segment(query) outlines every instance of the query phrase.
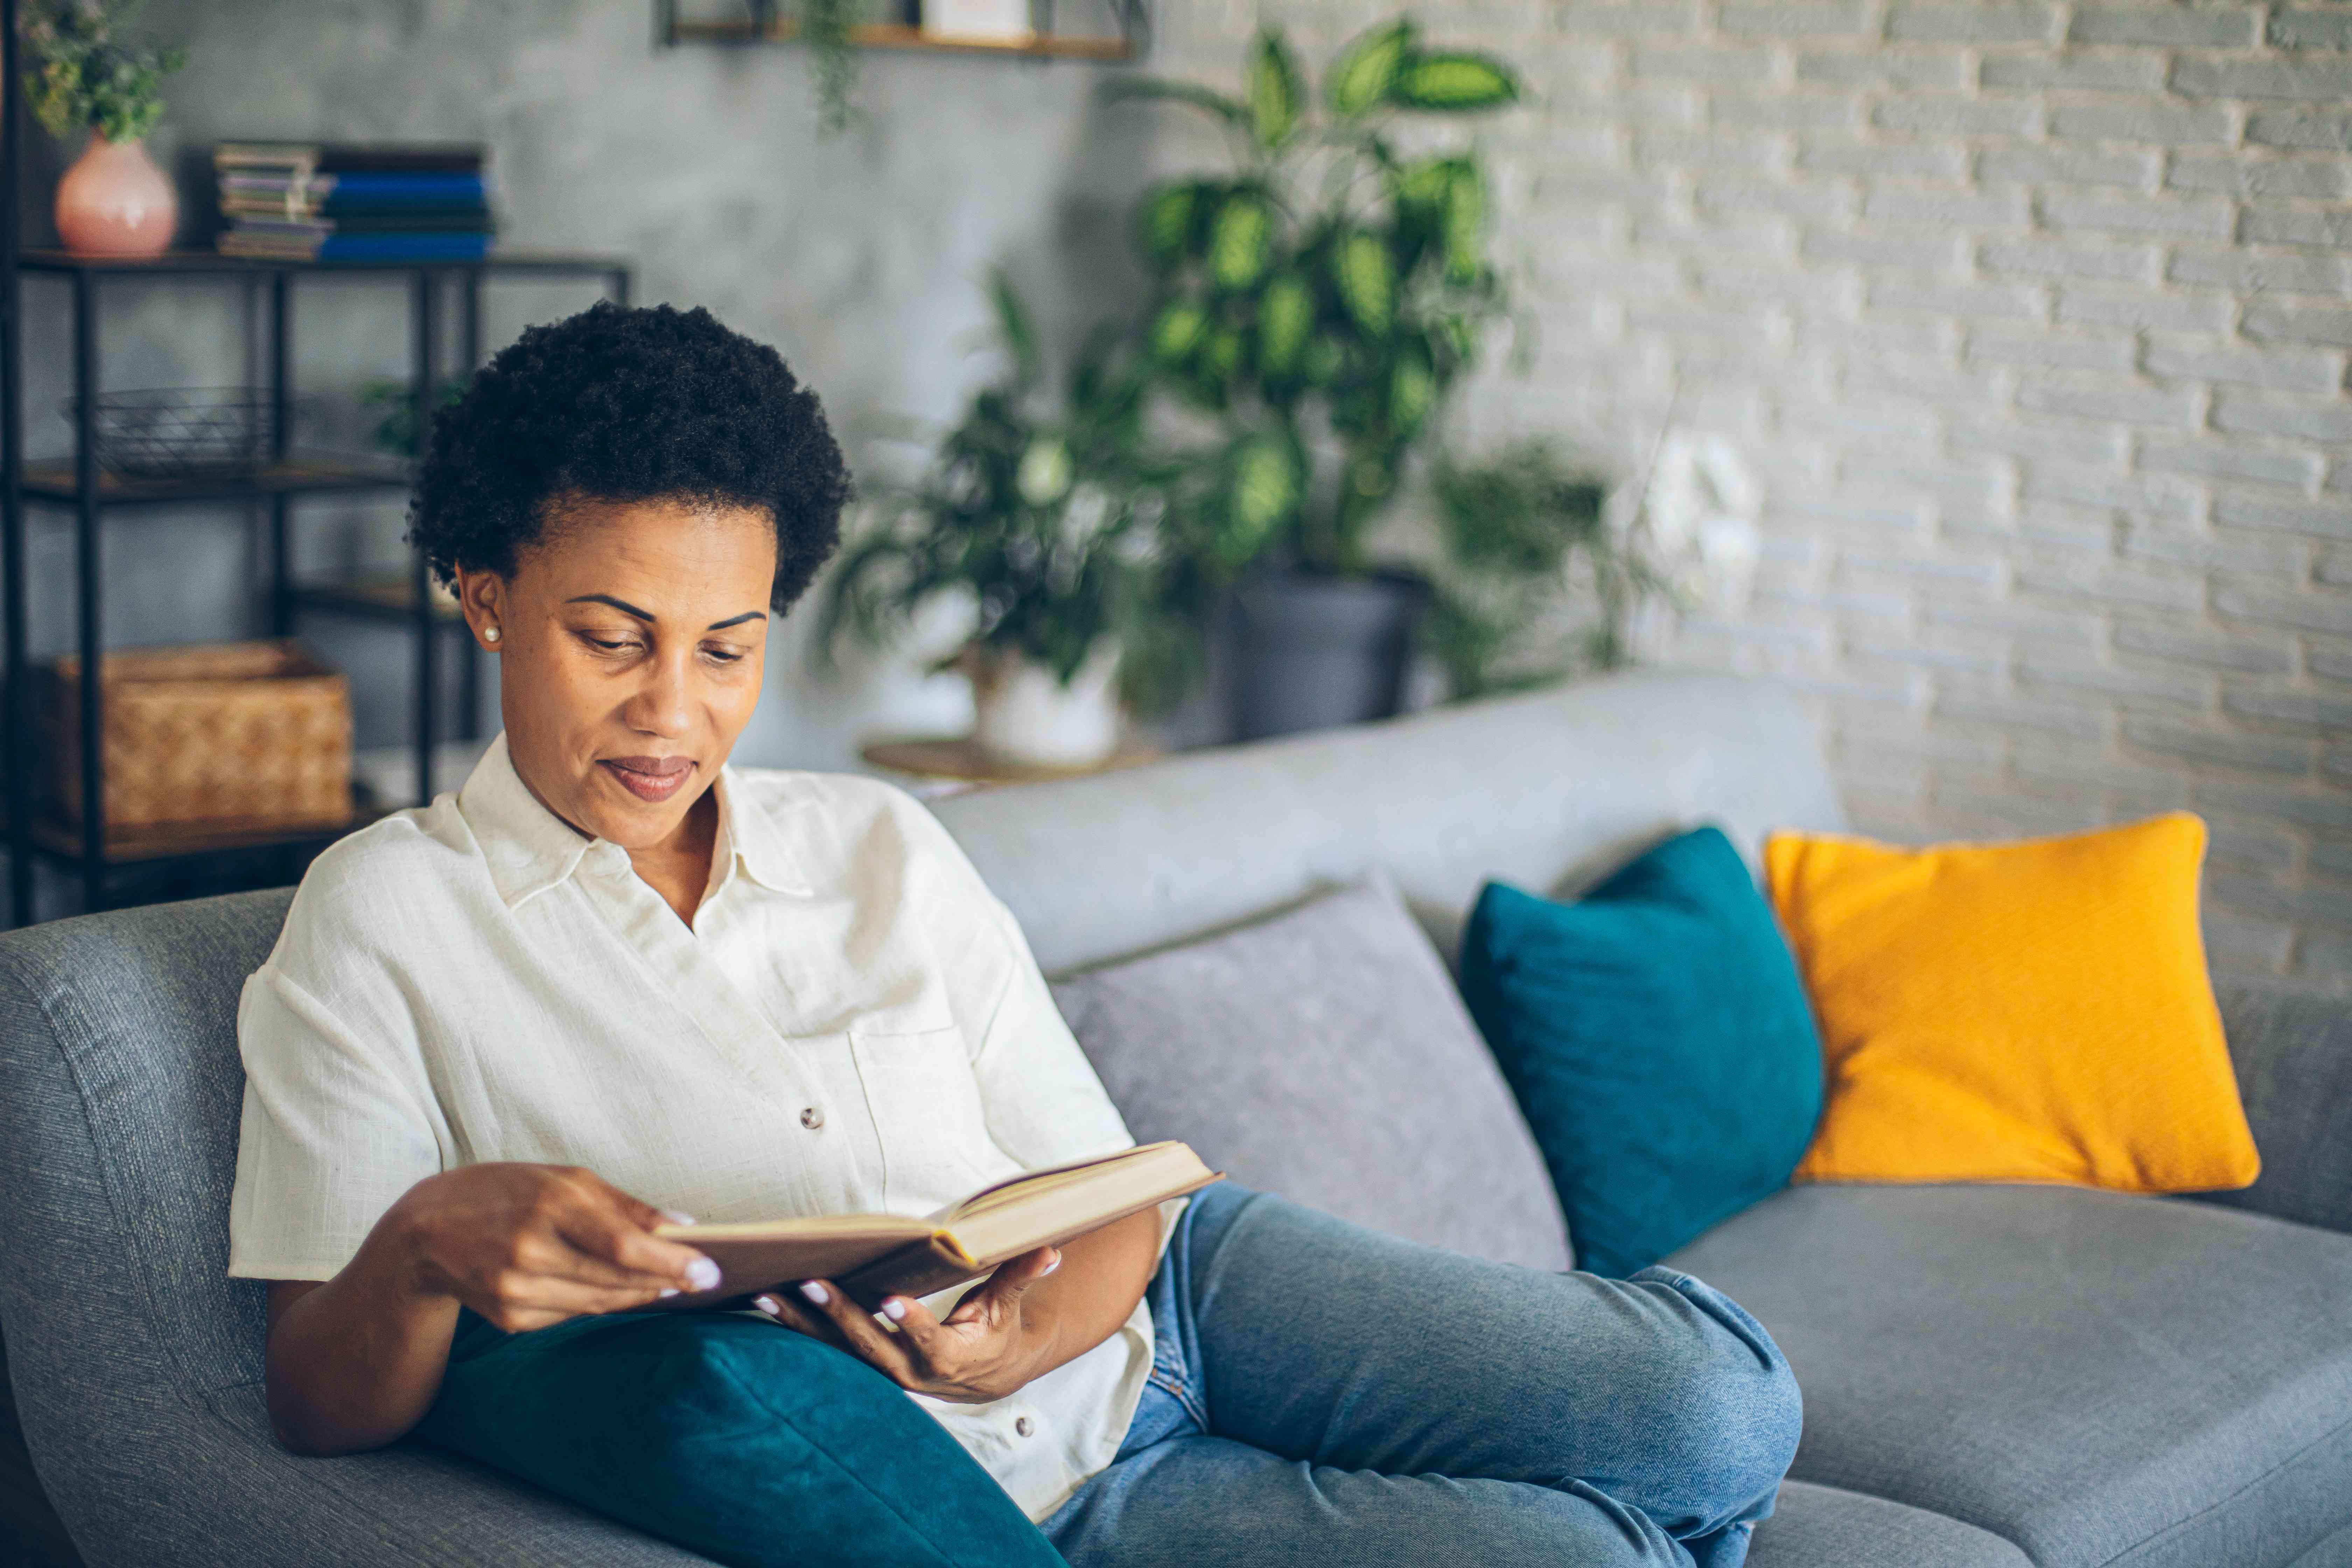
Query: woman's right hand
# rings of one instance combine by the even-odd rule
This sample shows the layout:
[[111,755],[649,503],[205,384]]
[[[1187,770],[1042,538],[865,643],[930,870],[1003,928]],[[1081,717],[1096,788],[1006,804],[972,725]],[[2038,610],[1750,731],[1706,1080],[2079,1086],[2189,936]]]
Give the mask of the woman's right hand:
[[463,1166],[421,1181],[399,1200],[386,1217],[394,1222],[413,1289],[420,1295],[452,1298],[504,1331],[517,1332],[545,1327],[578,1315],[629,1310],[681,1291],[710,1289],[719,1281],[719,1267],[697,1249],[652,1236],[655,1226],[681,1219],[628,1195],[583,1168],[519,1163],[488,1163]]

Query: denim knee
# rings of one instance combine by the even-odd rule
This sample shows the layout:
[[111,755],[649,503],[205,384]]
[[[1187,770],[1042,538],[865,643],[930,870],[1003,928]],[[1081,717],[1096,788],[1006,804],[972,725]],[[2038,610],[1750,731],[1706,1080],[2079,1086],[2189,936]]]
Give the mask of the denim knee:
[[1695,1491],[1716,1505],[1704,1510],[1721,1522],[1755,1515],[1759,1502],[1767,1504],[1794,1457],[1803,1420],[1800,1385],[1785,1357],[1762,1325],[1729,1298],[1691,1276],[1654,1265],[1631,1276],[1628,1282],[1666,1288],[1695,1308],[1698,1342],[1675,1378],[1654,1391],[1662,1447],[1681,1451]]

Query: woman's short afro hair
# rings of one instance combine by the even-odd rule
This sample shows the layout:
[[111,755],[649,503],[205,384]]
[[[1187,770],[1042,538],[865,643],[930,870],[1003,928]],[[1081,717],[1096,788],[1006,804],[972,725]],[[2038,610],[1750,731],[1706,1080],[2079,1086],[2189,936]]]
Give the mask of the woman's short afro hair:
[[852,490],[848,471],[814,393],[800,384],[775,350],[725,328],[704,309],[629,308],[604,302],[562,321],[530,329],[475,375],[461,401],[436,415],[411,510],[411,536],[444,582],[459,567],[512,574],[520,548],[538,542],[569,500],[677,500],[758,509],[772,519],[779,548],[770,606],[780,615],[800,596],[839,541],[839,515]]

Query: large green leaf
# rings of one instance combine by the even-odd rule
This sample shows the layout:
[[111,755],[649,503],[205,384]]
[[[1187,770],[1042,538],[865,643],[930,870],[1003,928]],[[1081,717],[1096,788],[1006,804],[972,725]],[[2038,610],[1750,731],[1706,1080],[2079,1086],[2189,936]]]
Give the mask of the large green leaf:
[[1409,437],[1416,431],[1434,405],[1440,387],[1426,355],[1411,350],[1399,353],[1390,370],[1388,423],[1401,436]]
[[1000,331],[1014,358],[1016,384],[1024,388],[1034,385],[1040,374],[1040,359],[1037,341],[1022,301],[1006,274],[1000,269],[992,273],[991,289]]
[[1350,317],[1367,335],[1377,338],[1388,333],[1394,316],[1396,273],[1394,258],[1385,237],[1360,228],[1344,235],[1332,250],[1333,280]]
[[1243,355],[1244,342],[1242,333],[1232,326],[1221,324],[1211,329],[1202,342],[1200,356],[1200,367],[1203,374],[1220,383],[1230,379],[1240,367]]
[[1228,492],[1226,526],[1218,542],[1218,551],[1228,565],[1237,566],[1253,557],[1294,508],[1298,499],[1298,474],[1288,445],[1273,436],[1256,436],[1245,439],[1233,451],[1231,485]]
[[1250,114],[1243,103],[1213,89],[1195,84],[1153,78],[1116,79],[1104,84],[1102,90],[1106,98],[1160,100],[1184,103],[1244,132],[1250,128]]
[[1305,279],[1291,272],[1271,280],[1259,296],[1257,321],[1258,364],[1262,374],[1271,380],[1286,380],[1297,366],[1314,323],[1313,295]]
[[1297,124],[1305,90],[1301,69],[1281,30],[1269,26],[1259,30],[1249,64],[1246,84],[1253,133],[1261,147],[1273,151],[1286,142]]
[[1434,51],[1416,55],[1401,68],[1389,92],[1392,101],[1414,110],[1447,112],[1472,112],[1502,107],[1517,101],[1519,90],[1517,78],[1507,67],[1487,56],[1463,51]]
[[1201,306],[1189,299],[1176,298],[1163,305],[1148,329],[1147,340],[1151,355],[1166,365],[1177,365],[1186,361],[1198,345],[1207,326],[1207,315]]
[[1136,235],[1138,245],[1148,262],[1163,268],[1176,265],[1187,258],[1192,250],[1196,211],[1207,192],[1200,182],[1181,180],[1165,183],[1150,192],[1137,208]]
[[1452,161],[1441,220],[1441,235],[1446,280],[1456,285],[1468,285],[1475,280],[1484,268],[1486,210],[1485,192],[1477,163],[1472,159],[1465,158]]
[[1271,251],[1274,225],[1272,207],[1261,193],[1243,189],[1229,195],[1218,209],[1212,223],[1207,249],[1206,267],[1211,280],[1223,289],[1238,291],[1255,284],[1265,270]]
[[1347,117],[1361,113],[1387,100],[1406,64],[1412,57],[1417,30],[1409,19],[1401,18],[1362,35],[1349,46],[1326,76],[1326,100],[1334,111]]

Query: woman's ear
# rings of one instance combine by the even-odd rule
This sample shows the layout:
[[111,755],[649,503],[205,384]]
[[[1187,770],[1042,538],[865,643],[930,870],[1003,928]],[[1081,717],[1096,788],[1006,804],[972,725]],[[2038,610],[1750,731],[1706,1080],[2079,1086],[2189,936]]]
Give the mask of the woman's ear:
[[507,605],[506,584],[500,575],[488,570],[460,567],[456,570],[454,585],[458,603],[477,643],[495,652],[499,649],[506,634],[505,615]]

